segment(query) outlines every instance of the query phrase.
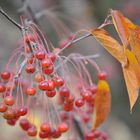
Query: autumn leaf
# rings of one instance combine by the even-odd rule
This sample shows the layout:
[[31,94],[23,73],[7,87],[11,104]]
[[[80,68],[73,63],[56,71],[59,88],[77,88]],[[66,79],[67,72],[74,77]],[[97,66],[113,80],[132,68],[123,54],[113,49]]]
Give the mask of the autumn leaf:
[[96,30],[91,30],[92,35],[100,42],[98,43],[101,43],[104,48],[113,56],[122,64],[124,65],[128,62],[127,61],[124,51],[123,47],[113,38],[108,34],[108,32],[102,29],[94,29]]
[[95,107],[93,115],[93,128],[94,130],[101,125],[108,115],[110,111],[111,105],[111,96],[109,86],[107,82],[103,80],[100,80],[97,86],[98,86],[98,90],[95,101]]

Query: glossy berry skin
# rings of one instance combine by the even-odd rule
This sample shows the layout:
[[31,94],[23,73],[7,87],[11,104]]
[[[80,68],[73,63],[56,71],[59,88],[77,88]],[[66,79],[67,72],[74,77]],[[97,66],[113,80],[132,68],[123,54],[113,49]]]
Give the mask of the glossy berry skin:
[[67,132],[69,128],[67,124],[63,122],[58,125],[58,130],[62,133]]
[[10,106],[14,105],[15,101],[13,97],[14,96],[6,96],[4,99],[5,104],[9,106]]
[[107,74],[106,72],[102,72],[98,74],[98,79],[101,80],[106,80]]
[[45,57],[45,52],[40,50],[41,51],[37,51],[36,56],[37,59],[39,60],[43,60]]
[[65,102],[70,104],[73,103],[75,99],[73,95],[68,96],[70,97],[65,98]]
[[70,103],[64,103],[64,110],[67,112],[71,111],[75,108],[74,107],[73,103],[69,104]]
[[78,107],[82,107],[84,104],[84,100],[82,99],[78,99],[75,101],[75,105]]
[[56,55],[53,53],[49,53],[48,56],[51,60],[53,63],[54,63],[56,59]]
[[0,103],[0,111],[1,113],[6,112],[8,108],[4,103]]
[[93,94],[89,91],[87,90],[83,92],[83,96],[82,94],[84,100],[88,102],[89,101],[91,101],[92,95]]
[[41,66],[43,69],[48,68],[53,65],[52,64],[52,63],[50,59],[49,58],[45,58],[45,59],[41,61]]
[[49,137],[49,133],[41,131],[40,133],[39,131],[39,137],[42,139],[48,138]]
[[26,107],[20,107],[19,110],[19,115],[21,116],[25,116],[27,114],[28,110]]
[[32,96],[36,94],[36,89],[33,87],[28,87],[26,91],[27,94],[31,96]]
[[15,119],[15,113],[13,109],[8,109],[5,113],[4,111],[3,117],[8,120]]
[[53,73],[54,71],[54,66],[53,65],[47,68],[43,69],[44,74],[49,75]]
[[89,89],[92,94],[92,95],[96,94],[98,89],[96,85],[91,85],[89,88]]
[[26,72],[29,74],[30,74],[34,73],[36,69],[35,70],[35,66],[31,64],[27,64],[25,68]]
[[53,77],[53,80],[56,87],[60,87],[64,85],[64,79],[58,76],[54,76],[56,77]]
[[69,97],[70,93],[69,89],[66,87],[62,87],[59,92],[62,97]]
[[5,71],[1,73],[1,78],[4,80],[9,80],[11,74],[9,73],[11,72]]
[[24,119],[20,120],[19,124],[22,129],[26,131],[31,127],[31,125],[27,119]]
[[6,90],[6,89],[5,85],[1,83],[0,86],[0,93],[7,91]]
[[36,127],[32,126],[34,127],[30,127],[27,131],[27,134],[32,137],[35,137],[37,135],[37,131]]
[[51,133],[53,138],[59,138],[61,136],[61,132],[57,129],[54,129],[54,131],[53,129]]
[[54,90],[52,91],[46,91],[46,95],[49,97],[54,97],[56,95],[56,91]]
[[94,138],[94,134],[95,133],[91,132],[87,134],[86,133],[85,140],[96,140]]
[[51,129],[50,124],[46,123],[42,123],[40,127],[40,130],[44,132],[48,132],[47,133],[51,132]]
[[9,119],[11,120],[7,120],[7,123],[12,126],[15,126],[16,122],[16,119]]

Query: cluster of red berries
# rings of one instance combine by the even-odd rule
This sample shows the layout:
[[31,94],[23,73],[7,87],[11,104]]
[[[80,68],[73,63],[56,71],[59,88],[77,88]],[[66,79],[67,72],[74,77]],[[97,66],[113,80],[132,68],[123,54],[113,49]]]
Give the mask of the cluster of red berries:
[[[19,124],[22,129],[27,132],[28,135],[32,137],[38,136],[43,139],[46,138],[57,138],[70,129],[70,125],[75,116],[75,115],[79,116],[82,124],[86,125],[91,122],[91,117],[94,107],[94,103],[98,89],[96,85],[91,80],[89,72],[83,59],[76,59],[72,58],[67,61],[57,54],[52,51],[52,53],[44,44],[42,40],[46,41],[42,35],[42,37],[38,36],[36,27],[32,26],[32,28],[29,27],[30,32],[25,34],[23,43],[24,47],[21,47],[21,50],[16,51],[18,58],[16,58],[16,62],[12,68],[8,65],[5,71],[1,73],[1,78],[0,91],[2,100],[0,104],[0,112],[3,113],[3,117],[6,119],[8,124],[14,126],[19,119]],[[41,115],[41,121],[40,126],[37,126],[29,117],[32,111],[35,112],[35,110],[42,111]],[[85,140],[92,140],[96,138],[100,137],[104,140],[106,140],[101,134],[97,136],[97,131],[85,135]],[[101,72],[98,77],[99,80],[106,80],[106,73]],[[71,62],[72,66],[67,63],[67,62]],[[87,59],[88,62],[92,62],[90,61]],[[63,64],[64,60],[66,62]]]

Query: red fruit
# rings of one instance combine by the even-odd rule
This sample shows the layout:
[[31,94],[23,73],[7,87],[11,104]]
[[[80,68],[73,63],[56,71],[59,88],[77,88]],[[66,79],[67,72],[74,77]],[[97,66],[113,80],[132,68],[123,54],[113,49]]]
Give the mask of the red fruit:
[[0,111],[1,113],[6,112],[8,108],[7,107],[4,103],[0,103]]
[[82,99],[78,99],[75,101],[75,105],[78,107],[82,107],[84,104],[84,100]]
[[42,139],[48,138],[49,137],[49,133],[45,132],[41,132],[43,131],[39,132],[39,137]]
[[36,56],[37,59],[39,60],[43,60],[45,57],[45,52],[43,51],[37,51]]
[[52,74],[54,70],[54,66],[53,65],[47,68],[43,69],[43,72],[47,75],[48,75]]
[[41,61],[41,67],[44,69],[52,66],[52,63],[50,59],[48,58],[47,58]]
[[34,73],[36,69],[35,70],[35,66],[31,64],[27,64],[25,68],[26,72],[30,74]]
[[19,115],[21,116],[25,116],[27,114],[28,110],[26,107],[20,107],[19,110]]
[[56,91],[54,90],[52,91],[46,91],[46,95],[49,97],[54,97],[56,95]]
[[93,95],[96,94],[96,93],[98,89],[96,85],[91,85],[89,88],[90,91]]
[[28,136],[29,136],[33,137],[37,135],[37,130],[35,126],[30,127],[27,131]]
[[36,94],[36,89],[33,87],[28,87],[26,91],[27,94],[31,96],[32,96]]
[[56,76],[52,78],[54,79],[53,80],[56,87],[60,87],[64,85],[64,79],[59,77],[60,76]]
[[13,97],[14,96],[6,96],[4,99],[5,104],[9,106],[10,106],[14,105],[15,101]]
[[85,136],[85,140],[94,140],[94,134],[95,133],[91,132],[89,133]]
[[82,96],[85,101],[91,101],[92,95],[92,93],[90,91],[86,90],[82,92]]
[[26,43],[30,43],[31,41],[35,41],[34,36],[30,34],[25,36],[25,41]]
[[5,92],[6,90],[6,89],[5,85],[1,83],[0,86],[0,92]]
[[58,130],[62,133],[66,132],[66,130],[67,132],[69,128],[67,124],[63,122],[64,123],[59,124],[58,126]]
[[73,103],[75,99],[73,95],[71,95],[65,99],[66,103],[70,103],[69,104]]
[[107,74],[106,72],[102,72],[98,74],[98,79],[101,80],[106,80]]
[[10,72],[6,71],[5,71],[1,73],[1,78],[5,80],[9,80],[10,76]]
[[62,97],[69,97],[70,93],[69,89],[67,87],[63,87],[59,90],[61,91],[59,92]]
[[56,55],[53,53],[49,53],[48,56],[51,60],[53,62],[55,62],[56,58]]
[[41,131],[49,133],[51,130],[50,124],[46,123],[42,123],[41,127],[40,128]]
[[101,136],[101,132],[97,130],[94,132],[94,138],[99,138]]
[[19,124],[22,129],[26,131],[27,130],[31,127],[31,126],[30,122],[26,119],[21,119],[23,120],[20,120]]
[[15,113],[13,109],[8,109],[5,113],[4,111],[3,117],[8,120],[15,119]]
[[43,74],[39,73],[38,72],[35,76],[35,81],[39,83],[40,82],[44,80],[45,80],[45,76]]
[[64,110],[68,112],[73,110],[74,106],[73,103],[69,104],[70,103],[64,103]]
[[61,132],[59,130],[55,129],[54,130],[53,129],[51,133],[53,138],[59,138],[61,136]]
[[9,119],[11,120],[7,120],[7,123],[12,126],[15,126],[16,122],[16,119]]

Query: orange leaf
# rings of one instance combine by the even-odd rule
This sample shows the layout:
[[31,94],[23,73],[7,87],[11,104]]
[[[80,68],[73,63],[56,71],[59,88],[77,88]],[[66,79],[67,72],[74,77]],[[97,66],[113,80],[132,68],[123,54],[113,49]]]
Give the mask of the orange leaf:
[[108,115],[110,111],[111,105],[111,96],[109,86],[107,82],[102,80],[100,82],[99,80],[98,86],[98,90],[95,101],[95,108],[93,116],[93,129],[95,129],[100,125],[101,125]]
[[129,43],[128,41],[129,39],[129,32],[125,19],[125,17],[121,14],[122,13],[116,10],[111,10],[111,14],[113,21],[115,27],[121,39],[124,46],[127,47]]
[[91,32],[94,37],[95,35],[95,37],[103,46],[108,52],[118,60],[121,64],[125,65],[127,63],[127,59],[126,59],[124,51],[122,46],[113,38],[108,34],[108,32],[102,29],[94,29],[96,30],[92,30]]
[[126,53],[125,53],[128,59],[129,63],[129,64],[132,68],[136,76],[138,85],[140,86],[140,65],[139,65],[137,60],[135,56],[130,50],[126,49]]
[[139,87],[137,80],[137,78],[133,69],[131,65],[129,65],[125,68],[123,68],[123,72],[126,84],[129,97],[130,105],[130,109],[132,112],[132,109],[138,97]]

